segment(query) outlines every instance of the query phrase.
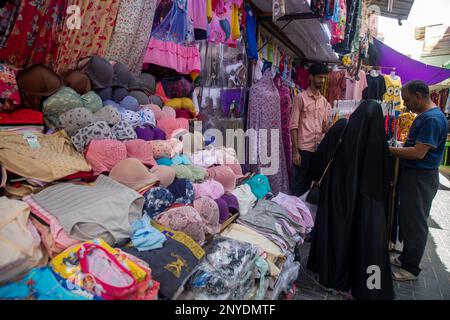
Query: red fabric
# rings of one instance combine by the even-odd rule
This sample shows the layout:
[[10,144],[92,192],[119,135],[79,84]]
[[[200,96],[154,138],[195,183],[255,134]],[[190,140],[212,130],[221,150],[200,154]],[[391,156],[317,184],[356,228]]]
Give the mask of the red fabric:
[[21,109],[10,113],[4,112],[0,112],[0,124],[6,125],[9,124],[26,124],[43,125],[44,123],[43,116],[42,112],[30,109]]
[[5,61],[14,66],[24,68],[30,65],[42,63],[48,65],[54,62],[58,48],[58,43],[57,38],[64,19],[67,6],[67,0],[57,0],[35,1],[27,0],[22,2],[21,6],[19,10],[19,15],[4,47],[0,51],[0,60]]
[[71,180],[80,179],[84,180],[88,182],[94,182],[97,178],[98,177],[94,175],[93,171],[89,171],[91,172],[78,172],[74,174],[67,176],[60,180]]
[[176,114],[176,118],[184,118],[190,120],[195,118],[195,115],[191,114],[193,113],[187,109],[183,108],[179,109],[177,109],[175,110]]
[[301,88],[301,89],[306,90],[309,86],[309,73],[307,69],[302,67],[297,67],[297,84],[299,84]]

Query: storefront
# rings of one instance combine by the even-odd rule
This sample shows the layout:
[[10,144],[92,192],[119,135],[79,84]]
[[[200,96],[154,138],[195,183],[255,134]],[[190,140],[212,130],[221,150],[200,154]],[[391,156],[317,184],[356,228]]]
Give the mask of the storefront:
[[[375,64],[370,51],[374,48],[366,0],[347,1],[139,0],[77,1],[45,0],[35,4],[13,0],[2,2],[0,49],[0,253],[0,299],[135,300],[179,299],[238,300],[286,299],[301,269],[296,249],[311,238],[313,243],[307,267],[318,274],[322,285],[352,294],[357,299],[393,299],[387,247],[393,223],[396,175],[383,138],[386,133],[391,145],[404,141],[414,116],[404,109],[400,95],[402,83],[393,66]],[[313,61],[325,64],[330,72],[321,92],[331,106],[325,120],[332,129],[318,148],[315,169],[319,179],[332,158],[334,162],[321,184],[321,199],[318,207],[292,195],[292,150],[289,124],[293,106],[310,86],[308,68]],[[382,270],[382,290],[367,289],[368,266],[377,264]],[[356,254],[350,258],[350,247]]]

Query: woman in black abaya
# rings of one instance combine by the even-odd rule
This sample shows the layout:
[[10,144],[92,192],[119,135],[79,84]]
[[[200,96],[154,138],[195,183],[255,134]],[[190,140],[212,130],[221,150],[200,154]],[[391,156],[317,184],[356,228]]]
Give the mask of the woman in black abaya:
[[331,130],[323,142],[319,147],[318,154],[323,156],[323,160],[317,159],[317,163],[326,164],[331,155],[331,148],[335,147],[340,136],[339,132],[343,132],[342,142],[334,158],[333,164],[322,182],[321,197],[316,217],[313,237],[308,262],[308,269],[319,274],[319,282],[326,287],[344,291],[350,291],[355,299],[393,299],[394,297],[389,258],[386,224],[387,199],[391,177],[389,154],[381,106],[375,101],[369,100],[362,103],[351,116],[344,131],[345,124],[339,124],[340,129]]

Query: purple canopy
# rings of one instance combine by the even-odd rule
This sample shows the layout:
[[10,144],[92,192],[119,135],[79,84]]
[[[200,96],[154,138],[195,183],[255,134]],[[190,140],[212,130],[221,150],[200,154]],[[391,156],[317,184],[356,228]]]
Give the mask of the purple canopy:
[[435,85],[449,78],[450,78],[450,69],[442,68],[429,65],[420,62],[410,58],[398,52],[376,39],[374,39],[374,43],[377,50],[378,60],[378,65],[385,67],[396,67],[396,74],[400,76],[403,83],[413,80],[421,80],[430,85]]

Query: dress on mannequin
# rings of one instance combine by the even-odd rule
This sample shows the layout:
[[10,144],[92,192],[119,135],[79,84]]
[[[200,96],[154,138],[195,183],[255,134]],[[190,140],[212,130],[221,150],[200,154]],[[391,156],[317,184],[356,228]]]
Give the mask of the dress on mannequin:
[[[248,108],[247,128],[256,130],[259,139],[262,136],[256,144],[256,148],[250,148],[249,161],[250,159],[250,170],[254,172],[260,172],[264,174],[265,170],[261,171],[262,168],[268,168],[277,169],[274,161],[279,160],[278,169],[275,174],[267,174],[273,194],[278,194],[279,192],[288,193],[289,186],[286,160],[283,156],[281,125],[280,96],[272,78],[272,73],[270,69],[266,69],[261,79],[251,87],[250,92]],[[270,154],[271,158],[271,163],[263,166],[261,156]],[[272,137],[276,132],[272,130],[278,130],[278,140],[272,145]],[[266,138],[262,133],[262,128],[267,130]]]

